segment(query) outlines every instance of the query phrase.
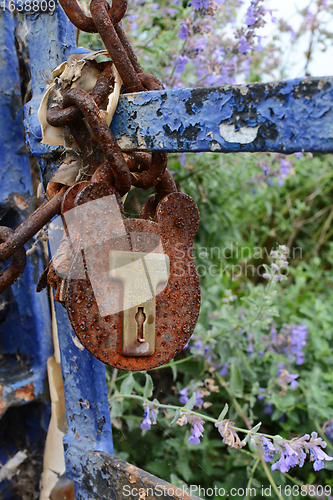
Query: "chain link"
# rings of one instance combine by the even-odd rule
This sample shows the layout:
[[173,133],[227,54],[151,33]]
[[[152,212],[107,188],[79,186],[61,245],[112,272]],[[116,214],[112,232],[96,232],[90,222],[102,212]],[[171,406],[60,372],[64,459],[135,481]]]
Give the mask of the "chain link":
[[[112,88],[114,74],[112,66],[114,64],[123,82],[125,93],[163,89],[163,84],[154,76],[144,72],[120,23],[127,10],[127,0],[113,0],[111,7],[106,0],[91,0],[90,7],[91,17],[85,15],[76,0],[59,0],[61,5],[69,19],[78,29],[91,33],[98,32],[112,60],[101,64],[102,71],[93,88],[89,93],[79,88],[72,89],[66,88],[61,91],[63,101],[54,103],[48,108],[46,118],[50,125],[56,127],[68,126],[81,151],[82,156],[89,165],[93,174],[90,182],[97,183],[102,182],[109,186],[113,186],[122,196],[128,192],[132,185],[144,189],[156,186],[156,194],[150,196],[142,208],[140,218],[153,219],[157,203],[169,193],[177,191],[175,183],[167,168],[167,154],[155,152],[151,155],[144,153],[123,154],[109,128],[99,107],[109,95]],[[56,215],[60,213],[62,201],[66,192],[71,189],[58,182],[48,182],[46,193],[49,201],[43,204],[13,232],[3,227],[0,233],[0,238],[3,242],[0,246],[0,263],[13,256],[13,261],[10,267],[0,278],[0,293],[10,286],[24,270],[26,258],[23,245]]]

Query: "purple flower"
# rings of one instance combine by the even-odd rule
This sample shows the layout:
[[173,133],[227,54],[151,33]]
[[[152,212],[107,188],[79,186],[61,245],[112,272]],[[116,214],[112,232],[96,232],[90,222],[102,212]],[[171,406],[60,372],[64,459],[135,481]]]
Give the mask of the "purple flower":
[[268,415],[271,415],[273,411],[273,404],[269,402],[266,402],[264,407],[263,412]]
[[265,389],[260,387],[259,390],[259,394],[257,395],[257,399],[260,401],[265,399],[265,396],[262,394],[260,393],[265,392]]
[[262,435],[263,449],[263,453],[264,451],[263,457],[265,461],[265,462],[269,462],[273,460],[274,458],[275,453],[278,451],[275,447],[271,442],[270,440],[263,436]]
[[256,18],[254,14],[254,7],[251,5],[247,10],[246,19],[245,23],[246,21],[247,26],[251,26],[255,24],[256,22]]
[[[193,390],[191,391],[194,392],[192,387],[190,386],[184,388],[178,393],[182,396],[179,398],[179,402],[184,405],[188,402],[189,398],[188,393],[189,390]],[[199,407],[203,406],[204,400],[203,402],[202,396],[198,388],[195,388],[196,400],[194,406]]]
[[293,389],[295,389],[298,385],[299,384],[297,380],[296,380],[299,376],[299,374],[290,374],[290,372],[287,376],[289,380],[290,386]]
[[261,40],[266,37],[256,35],[257,39],[258,39],[258,43],[255,49],[256,52],[261,52],[263,49],[263,45],[262,47]]
[[285,456],[283,452],[281,452],[281,455],[279,460],[273,464],[272,463],[271,470],[273,471],[277,469],[284,473],[289,471],[290,465],[289,467],[286,461]]
[[191,5],[192,5],[194,9],[201,9],[203,5],[202,0],[192,0]]
[[183,72],[185,69],[186,64],[191,60],[186,56],[181,56],[180,54],[177,59],[177,63],[176,70],[174,71],[181,73],[179,72]]
[[156,424],[156,418],[157,414],[155,409],[153,408],[151,408],[150,411],[151,416],[152,420],[152,423],[155,424]]
[[208,40],[208,39],[204,37],[196,40],[194,45],[194,49],[196,52],[196,54],[197,56],[200,51],[204,51],[206,48]]
[[222,377],[227,377],[228,375],[228,368],[229,364],[227,363],[225,363],[220,370],[219,373]]
[[177,36],[178,36],[179,39],[186,40],[188,38],[189,30],[188,32],[188,27],[185,23],[181,23],[180,30]]
[[246,42],[248,42],[247,41],[244,35],[242,37],[241,35],[240,41],[238,47],[238,51],[241,53],[246,54],[249,49],[249,47]]
[[180,164],[183,166],[185,165],[186,157],[186,153],[180,153],[179,156],[180,160]]
[[191,435],[187,442],[190,444],[196,445],[200,444],[200,439],[203,435],[204,427],[203,429],[204,420],[199,417],[193,416],[191,416],[189,420],[192,424]]
[[140,426],[140,429],[143,430],[150,430],[151,428],[151,421],[149,417],[149,407],[147,406],[146,405],[144,414],[143,416],[143,420]]
[[269,12],[271,16],[271,22],[274,23],[278,20],[277,19],[273,14],[273,12],[277,12],[279,10],[277,9],[266,9],[268,13]]
[[332,418],[330,419],[324,423],[323,428],[323,433],[325,433],[328,438],[333,439],[333,420]]
[[135,30],[136,29],[138,25],[137,26],[136,20],[137,20],[139,16],[134,14],[135,15],[129,15],[128,14],[127,19],[131,24],[131,30]]
[[280,174],[282,178],[284,178],[289,174],[290,170],[291,163],[288,161],[282,158],[278,161],[280,161]]
[[302,324],[303,325],[291,325],[291,329],[290,342],[291,346],[289,351],[296,356],[296,364],[299,365],[303,364],[304,360],[304,353],[301,351],[306,344],[306,338],[308,334],[308,330],[306,325]]

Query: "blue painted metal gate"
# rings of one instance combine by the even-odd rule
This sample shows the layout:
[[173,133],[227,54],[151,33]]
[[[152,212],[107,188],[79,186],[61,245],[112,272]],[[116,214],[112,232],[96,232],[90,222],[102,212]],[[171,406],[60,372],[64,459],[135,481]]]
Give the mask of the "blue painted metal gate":
[[[111,127],[122,150],[229,152],[234,151],[273,151],[287,153],[298,151],[333,152],[333,79],[323,78],[263,84],[202,89],[185,89],[173,91],[158,91],[127,95],[121,98]],[[64,384],[68,428],[64,441],[67,475],[75,481],[77,499],[98,498],[121,498],[121,487],[132,482],[147,488],[167,484],[113,456],[112,434],[104,365],[78,346],[65,311],[57,302],[55,306]],[[34,288],[42,266],[42,255],[38,245],[31,255],[24,275],[10,290],[0,296],[0,413],[10,412],[14,406],[21,410],[24,403],[30,403],[31,411],[21,411],[22,435],[35,432],[35,441],[41,444],[46,423],[47,405],[44,391],[46,376],[46,362],[52,351],[51,318],[46,294],[36,295]],[[0,58],[0,173],[1,177],[0,197],[1,224],[15,226],[33,210],[29,158],[25,148],[17,57],[14,40],[14,31],[17,21],[8,7],[0,12],[0,42],[5,48]],[[58,4],[54,13],[26,15],[24,20],[31,64],[32,99],[25,105],[25,127],[27,148],[38,160],[42,178],[45,186],[58,165],[62,148],[41,144],[41,132],[37,111],[52,70],[69,55],[74,47],[74,29]],[[10,443],[1,442],[0,459],[3,463],[18,450]],[[9,483],[0,483],[8,498],[13,498]],[[188,498],[175,490],[174,498]],[[31,428],[32,417],[35,429]]]

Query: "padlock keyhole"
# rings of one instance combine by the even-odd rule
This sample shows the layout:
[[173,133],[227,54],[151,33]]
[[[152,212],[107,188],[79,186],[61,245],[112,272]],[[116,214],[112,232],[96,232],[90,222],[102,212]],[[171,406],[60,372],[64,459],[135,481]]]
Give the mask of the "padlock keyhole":
[[144,307],[138,307],[138,310],[135,316],[135,319],[137,323],[137,341],[143,343],[145,342],[143,327],[144,323],[146,320],[146,315],[144,312]]

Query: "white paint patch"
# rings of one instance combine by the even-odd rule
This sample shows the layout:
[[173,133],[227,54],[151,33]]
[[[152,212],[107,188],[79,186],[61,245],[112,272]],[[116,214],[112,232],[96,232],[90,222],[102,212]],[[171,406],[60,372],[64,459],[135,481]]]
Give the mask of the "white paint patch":
[[141,134],[139,129],[138,128],[137,133],[138,145],[140,150],[145,149],[146,149],[145,137],[142,135]]
[[210,148],[211,151],[215,151],[220,150],[222,149],[220,145],[221,144],[215,143],[211,145]]
[[79,348],[81,351],[85,349],[84,347],[76,336],[72,336],[72,339],[77,348]]
[[122,135],[118,141],[118,144],[121,149],[125,151],[134,149],[134,144],[132,140],[127,136],[126,135]]
[[236,131],[233,124],[229,125],[222,123],[219,126],[219,131],[221,136],[226,142],[231,143],[248,144],[252,142],[256,139],[258,133],[259,125],[255,127],[242,127]]

